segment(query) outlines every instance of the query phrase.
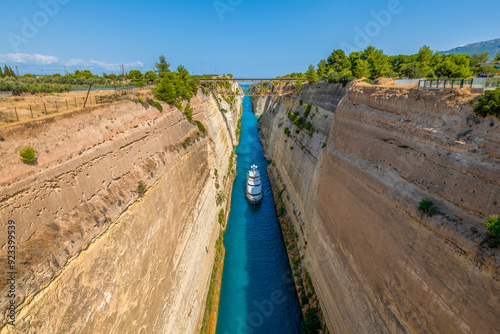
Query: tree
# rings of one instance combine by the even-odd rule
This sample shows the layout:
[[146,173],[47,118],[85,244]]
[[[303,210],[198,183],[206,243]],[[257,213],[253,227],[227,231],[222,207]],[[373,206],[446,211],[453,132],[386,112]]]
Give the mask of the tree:
[[[367,59],[369,67],[370,73],[370,78],[373,79],[390,75],[392,69],[389,62],[387,55],[383,54],[382,50],[372,48],[366,53],[369,54]],[[366,49],[370,48],[372,47],[369,47]]]
[[353,75],[357,78],[369,77],[370,75],[369,65],[367,61],[362,59],[357,59],[353,65],[352,70]]
[[132,70],[127,74],[128,79],[138,80],[143,78],[143,74],[138,70]]
[[4,76],[3,72],[2,71],[1,66],[0,69],[0,78],[3,78]]
[[306,78],[309,83],[313,83],[318,81],[319,80],[318,75],[313,65],[311,64],[310,64],[308,69],[306,73]]
[[317,73],[320,78],[322,78],[328,74],[328,62],[324,59],[323,59],[318,63],[317,68]]
[[157,75],[155,72],[150,70],[151,71],[147,71],[144,76],[145,78],[145,79],[154,81],[155,80],[156,80],[158,76]]
[[494,59],[494,61],[500,61],[500,53],[499,51]]
[[471,60],[470,62],[472,66],[476,66],[480,64],[480,63],[484,63],[488,62],[489,58],[489,56],[488,52],[484,51],[479,54],[475,53],[472,55]]
[[161,55],[159,58],[159,62],[157,63],[155,63],[155,68],[157,69],[159,77],[164,77],[167,72],[170,72],[169,67],[170,67],[170,63],[167,62],[164,55]]
[[418,66],[414,63],[409,63],[411,64],[406,64],[402,66],[400,70],[400,74],[402,77],[413,78],[421,78],[422,76],[422,72]]
[[342,49],[338,49],[333,51],[327,60],[328,63],[330,68],[334,71],[339,73],[345,70],[350,68],[350,64],[349,59],[346,55],[344,51]]
[[454,54],[445,56],[444,61],[436,65],[435,71],[438,76],[452,78],[465,78],[470,76],[473,72],[469,69],[470,62],[470,58],[468,55],[460,54]]

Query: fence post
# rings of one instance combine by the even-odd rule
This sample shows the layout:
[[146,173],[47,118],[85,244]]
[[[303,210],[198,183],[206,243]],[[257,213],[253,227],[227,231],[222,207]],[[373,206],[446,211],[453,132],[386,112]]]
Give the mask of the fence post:
[[19,121],[19,119],[16,107],[14,107],[17,121]]
[[57,114],[58,112],[58,108],[57,101],[55,101],[56,109]]
[[66,98],[65,100],[67,108],[68,111],[69,109],[68,102]]
[[47,111],[45,102],[43,102],[44,106],[45,113],[47,116]]
[[76,108],[77,106],[77,101],[76,97],[74,97],[75,105]]
[[32,110],[32,106],[30,105],[29,105],[32,118],[34,118]]
[[90,84],[87,94],[87,97],[86,95],[85,101],[83,107],[85,108],[87,100],[89,96],[90,91],[92,86],[92,84]]

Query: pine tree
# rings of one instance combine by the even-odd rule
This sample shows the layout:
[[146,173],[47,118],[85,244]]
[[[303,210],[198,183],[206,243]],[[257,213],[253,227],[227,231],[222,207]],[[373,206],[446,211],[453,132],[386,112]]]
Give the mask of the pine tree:
[[0,78],[3,78],[4,76],[3,72],[2,71],[1,66],[0,69]]

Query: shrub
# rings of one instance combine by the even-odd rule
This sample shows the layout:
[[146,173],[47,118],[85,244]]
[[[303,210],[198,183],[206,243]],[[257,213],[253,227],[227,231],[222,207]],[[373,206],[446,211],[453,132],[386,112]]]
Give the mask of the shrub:
[[21,158],[21,161],[25,163],[29,163],[33,162],[38,158],[36,158],[34,149],[30,147],[25,147],[19,151],[19,154]]
[[297,267],[301,264],[301,260],[300,256],[297,256],[292,259],[292,267],[295,268],[299,268]]
[[219,191],[217,194],[216,203],[218,206],[222,204],[223,203],[225,199],[225,195],[223,191]]
[[191,145],[191,139],[192,138],[188,137],[180,144],[184,147],[182,148],[186,148]]
[[362,81],[367,83],[371,85],[375,85],[376,83],[371,79],[366,79],[362,80]]
[[221,209],[218,215],[218,221],[221,226],[224,226],[225,220],[224,210],[222,209]]
[[422,199],[419,204],[419,210],[425,213],[429,216],[431,216],[435,214],[436,213],[436,209],[432,201],[428,199]]
[[313,308],[307,310],[304,316],[301,326],[304,334],[313,334],[318,333],[321,328],[321,323],[319,318],[317,309]]
[[485,222],[485,226],[486,228],[489,232],[491,236],[496,238],[500,238],[500,218],[496,215],[491,215]]
[[184,114],[185,114],[189,122],[193,122],[193,110],[189,103],[188,103],[185,108]]
[[152,99],[148,98],[147,101],[150,105],[156,108],[161,112],[163,111],[163,107],[162,106],[159,102],[155,101]]
[[306,104],[305,108],[305,112],[304,117],[307,118],[311,111],[312,107],[310,104]]
[[303,100],[301,99],[299,99],[299,105],[302,106],[303,104]]
[[195,122],[199,129],[203,134],[206,134],[207,132],[206,128],[204,126],[201,122],[196,120]]
[[292,146],[290,146],[290,150],[293,150],[295,148]]
[[141,179],[139,182],[138,180],[137,192],[141,198],[145,193],[146,191],[146,185]]
[[481,117],[485,117],[489,115],[492,115],[500,119],[500,87],[492,91],[485,91],[480,97],[477,103],[473,105],[474,112]]
[[287,137],[291,136],[290,135],[290,131],[288,127],[285,127],[284,132]]
[[322,147],[323,148],[325,148],[327,146],[325,142],[323,142]]

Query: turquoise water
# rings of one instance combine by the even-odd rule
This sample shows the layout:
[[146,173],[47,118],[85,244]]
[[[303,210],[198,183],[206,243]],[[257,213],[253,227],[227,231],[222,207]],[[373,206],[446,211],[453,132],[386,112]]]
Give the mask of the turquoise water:
[[[266,168],[268,163],[263,156],[263,149],[258,137],[257,117],[253,114],[249,96],[244,98],[240,146],[236,147],[237,161],[237,175],[233,187],[231,207],[227,230],[224,236],[224,245],[226,249],[217,327],[217,334],[270,333],[300,333],[300,308],[289,265],[273,202],[273,197]],[[255,205],[247,203],[245,194],[246,175],[252,164],[257,164],[262,177],[264,196],[262,203]]]

